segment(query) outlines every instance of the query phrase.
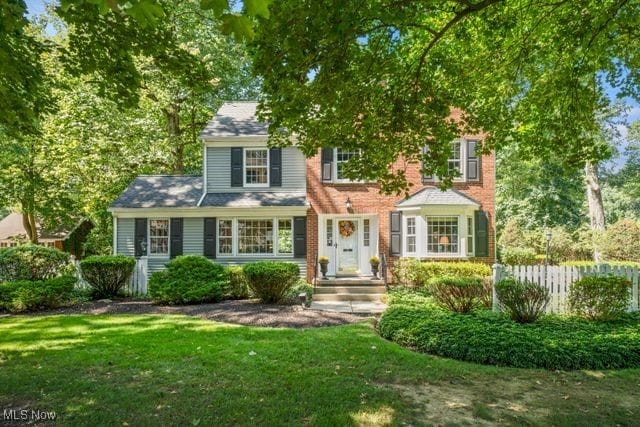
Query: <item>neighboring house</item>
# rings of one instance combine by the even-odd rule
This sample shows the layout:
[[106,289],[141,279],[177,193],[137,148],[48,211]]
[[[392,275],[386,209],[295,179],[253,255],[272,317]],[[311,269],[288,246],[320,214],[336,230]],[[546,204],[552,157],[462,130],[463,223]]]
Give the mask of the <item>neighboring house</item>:
[[355,153],[336,148],[319,150],[316,156],[306,159],[297,147],[271,148],[267,147],[267,125],[256,121],[256,102],[225,103],[202,133],[204,161],[203,176],[139,176],[110,207],[114,220],[114,252],[133,256],[148,255],[150,272],[160,269],[170,258],[182,254],[200,254],[225,264],[238,264],[260,259],[288,260],[298,263],[308,279],[312,278],[317,256],[330,257],[329,276],[370,275],[369,257],[384,254],[391,265],[397,257],[406,256],[424,259],[467,259],[490,263],[495,259],[494,159],[493,154],[478,156],[475,149],[479,136],[465,135],[453,142],[450,167],[462,173],[450,190],[437,190],[434,178],[421,176],[419,164],[396,164],[404,169],[416,192],[406,199],[380,194],[378,184],[347,181],[342,174],[342,165]]
[[[69,230],[62,227],[55,230],[50,230],[42,229],[38,223],[37,227],[39,244],[44,246],[51,247],[68,252],[78,257],[82,255],[82,245],[89,231],[93,228],[93,224],[87,220],[80,220],[75,227]],[[4,248],[17,246],[28,242],[27,233],[23,225],[23,218],[21,213],[12,213],[0,221],[0,249]]]

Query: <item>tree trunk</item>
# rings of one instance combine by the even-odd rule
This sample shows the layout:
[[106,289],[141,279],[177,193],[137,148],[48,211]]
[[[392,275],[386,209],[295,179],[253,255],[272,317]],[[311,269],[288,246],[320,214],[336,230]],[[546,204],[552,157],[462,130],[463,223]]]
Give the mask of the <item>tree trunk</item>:
[[182,130],[180,126],[180,104],[174,103],[168,108],[162,108],[167,122],[167,133],[172,145],[172,149],[171,151],[173,155],[172,168],[172,173],[180,175],[184,174],[184,148],[181,139]]
[[[599,181],[598,168],[597,164],[587,162],[585,166],[586,186],[589,211],[590,225],[593,232],[599,233],[605,230],[605,216],[601,189]],[[601,254],[597,246],[594,243],[594,262],[601,262]]]
[[38,244],[38,238],[36,222],[33,213],[23,212],[22,217],[23,226],[27,234],[29,241],[34,244]]

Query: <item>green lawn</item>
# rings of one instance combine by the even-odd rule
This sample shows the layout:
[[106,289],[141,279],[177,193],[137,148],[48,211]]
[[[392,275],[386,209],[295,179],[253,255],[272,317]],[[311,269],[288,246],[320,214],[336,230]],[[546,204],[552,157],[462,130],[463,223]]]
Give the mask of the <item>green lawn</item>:
[[637,425],[640,421],[640,370],[566,373],[489,367],[454,361],[411,352],[378,337],[370,324],[301,330],[240,327],[180,316],[54,316],[0,318],[0,409],[23,408],[56,411],[62,425],[130,425],[173,424],[178,425],[243,424],[273,425],[290,424],[334,425],[423,424],[465,424],[494,423],[548,425],[571,425],[600,424]]

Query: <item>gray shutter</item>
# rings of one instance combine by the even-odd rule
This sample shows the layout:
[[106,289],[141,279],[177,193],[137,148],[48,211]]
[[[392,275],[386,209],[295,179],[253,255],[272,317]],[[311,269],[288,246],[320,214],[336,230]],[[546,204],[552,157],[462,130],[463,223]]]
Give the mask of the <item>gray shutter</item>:
[[231,150],[231,187],[243,187],[243,149],[240,147],[232,147]]
[[488,217],[486,211],[475,211],[474,219],[475,221],[474,227],[475,225],[475,257],[485,257],[489,256],[489,243],[488,239],[489,235],[488,231],[489,223]]
[[293,217],[293,236],[294,240],[293,245],[294,253],[294,257],[298,258],[306,256],[307,252],[307,217]]
[[145,246],[147,243],[147,218],[135,218],[134,244],[134,251],[135,257],[139,257],[147,255],[146,250],[143,250],[143,242]]
[[390,230],[390,256],[397,256],[401,255],[402,239],[402,212],[398,211],[391,211],[390,214],[389,224]]
[[204,218],[204,256],[211,258],[216,258],[216,218]]
[[275,187],[282,187],[282,148],[271,148],[269,151],[270,177],[270,186]]
[[170,258],[174,258],[183,254],[183,218],[170,218]]
[[[424,184],[433,181],[433,175],[425,175],[423,172],[422,177],[422,183]],[[430,147],[426,146],[424,147],[423,148],[423,154],[427,153]],[[421,162],[421,170],[423,170],[424,166],[424,162]]]
[[323,148],[321,154],[321,175],[322,181],[332,181],[333,161],[333,155],[334,151],[333,148]]
[[479,158],[476,152],[477,145],[477,141],[473,140],[469,140],[467,143],[467,180],[478,180],[480,173],[480,165]]

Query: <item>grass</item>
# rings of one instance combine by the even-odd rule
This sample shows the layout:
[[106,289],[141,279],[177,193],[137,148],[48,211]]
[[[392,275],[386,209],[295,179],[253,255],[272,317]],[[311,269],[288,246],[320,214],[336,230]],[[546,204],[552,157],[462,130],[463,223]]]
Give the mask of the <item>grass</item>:
[[8,317],[0,320],[0,409],[21,408],[55,411],[60,425],[249,425],[292,425],[481,424],[499,423],[525,425],[633,425],[640,421],[640,370],[557,372],[489,367],[418,354],[379,338],[370,324],[300,330],[234,326],[181,316],[49,316],[45,317]]

